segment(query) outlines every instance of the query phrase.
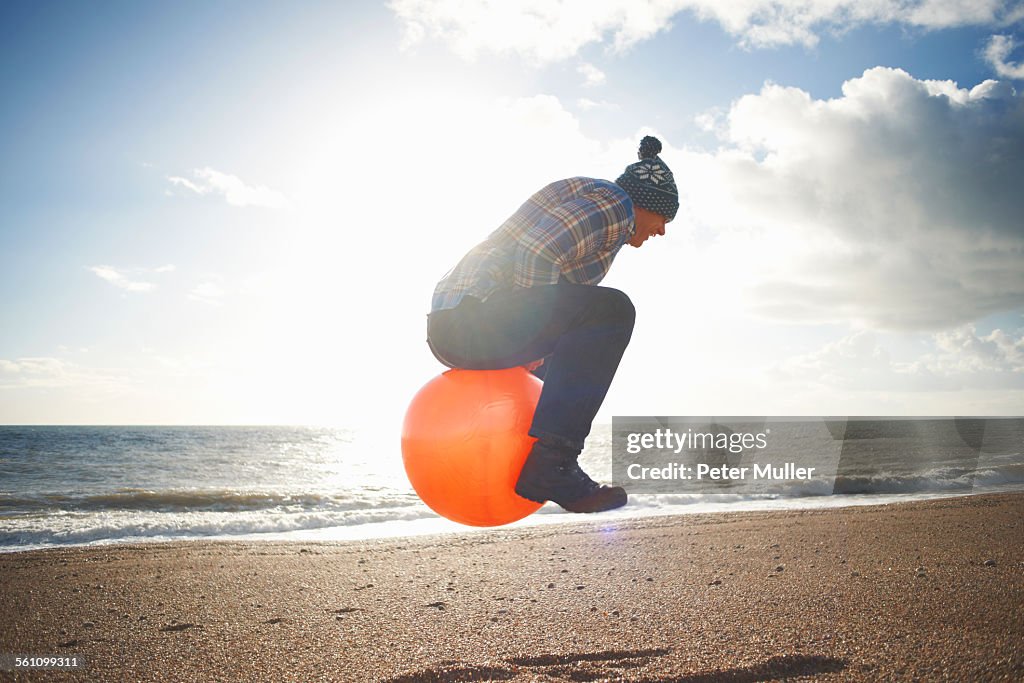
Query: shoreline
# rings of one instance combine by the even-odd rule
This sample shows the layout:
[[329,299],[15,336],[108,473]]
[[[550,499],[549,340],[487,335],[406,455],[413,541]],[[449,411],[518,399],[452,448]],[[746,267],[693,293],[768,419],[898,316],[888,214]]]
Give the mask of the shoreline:
[[178,541],[20,551],[0,555],[0,654],[84,655],[87,669],[60,673],[0,671],[0,680],[33,680],[56,674],[67,680],[388,680],[392,681],[495,680],[758,681],[786,677],[795,680],[880,680],[903,679],[1015,680],[1024,676],[1024,492],[950,497],[894,504],[791,510],[697,513],[604,521],[599,517],[511,529],[353,541]]
[[[398,540],[406,538],[436,537],[440,540],[455,535],[484,533],[565,525],[586,524],[597,520],[589,515],[574,515],[549,506],[547,511],[542,510],[515,524],[497,527],[474,527],[459,524],[443,518],[424,507],[424,517],[331,527],[235,534],[116,539],[108,541],[0,547],[0,558],[11,554],[66,549],[101,549],[170,544],[213,543],[269,544],[284,543],[354,543],[377,540]],[[727,515],[753,512],[802,511],[853,508],[968,497],[1024,493],[1024,488],[1008,487],[985,491],[950,491],[895,494],[840,494],[774,499],[695,503],[667,508],[624,508],[599,515],[601,523],[619,523],[701,515]],[[358,533],[369,527],[381,527],[367,534]],[[796,505],[778,505],[779,500],[800,503]],[[437,526],[448,527],[437,530],[428,527]],[[723,507],[707,509],[715,504]]]

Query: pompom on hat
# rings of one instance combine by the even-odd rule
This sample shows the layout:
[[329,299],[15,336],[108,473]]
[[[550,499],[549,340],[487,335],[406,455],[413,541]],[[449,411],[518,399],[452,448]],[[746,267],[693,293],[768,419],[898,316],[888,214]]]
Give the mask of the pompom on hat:
[[671,171],[658,155],[662,149],[661,141],[652,136],[645,136],[640,142],[638,154],[639,161],[628,166],[615,182],[626,191],[635,205],[663,216],[670,221],[675,217],[679,207],[678,190]]

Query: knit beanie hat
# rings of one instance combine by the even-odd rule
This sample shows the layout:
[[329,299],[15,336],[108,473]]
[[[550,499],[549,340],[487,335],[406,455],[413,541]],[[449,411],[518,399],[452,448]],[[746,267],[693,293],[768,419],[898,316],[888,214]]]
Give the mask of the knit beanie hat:
[[639,161],[628,166],[623,173],[615,182],[624,189],[636,205],[663,216],[670,221],[675,217],[679,207],[678,190],[671,171],[658,155],[662,148],[661,142],[653,136],[645,136],[641,141],[638,153]]

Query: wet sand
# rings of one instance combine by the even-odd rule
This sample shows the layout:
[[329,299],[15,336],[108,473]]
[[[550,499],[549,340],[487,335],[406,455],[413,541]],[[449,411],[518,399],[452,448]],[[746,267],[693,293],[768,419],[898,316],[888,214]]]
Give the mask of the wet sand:
[[623,681],[916,680],[1024,680],[1024,494],[1000,494],[891,505],[824,510],[695,515],[602,523],[599,517],[566,516],[574,523],[450,536],[337,543],[181,543],[50,550],[0,555],[0,654],[84,656],[86,668],[72,672],[0,672],[0,680],[157,681]]

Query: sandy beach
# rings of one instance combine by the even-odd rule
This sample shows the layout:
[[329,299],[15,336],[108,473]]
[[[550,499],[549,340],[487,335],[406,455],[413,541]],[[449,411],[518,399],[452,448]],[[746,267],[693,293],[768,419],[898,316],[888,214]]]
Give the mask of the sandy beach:
[[1024,680],[1024,494],[1004,494],[844,509],[693,515],[611,523],[590,516],[567,524],[451,536],[336,543],[182,543],[34,551],[0,556],[0,654],[82,656],[87,663],[80,671],[0,671],[2,680],[163,681],[530,681],[1007,680]]

